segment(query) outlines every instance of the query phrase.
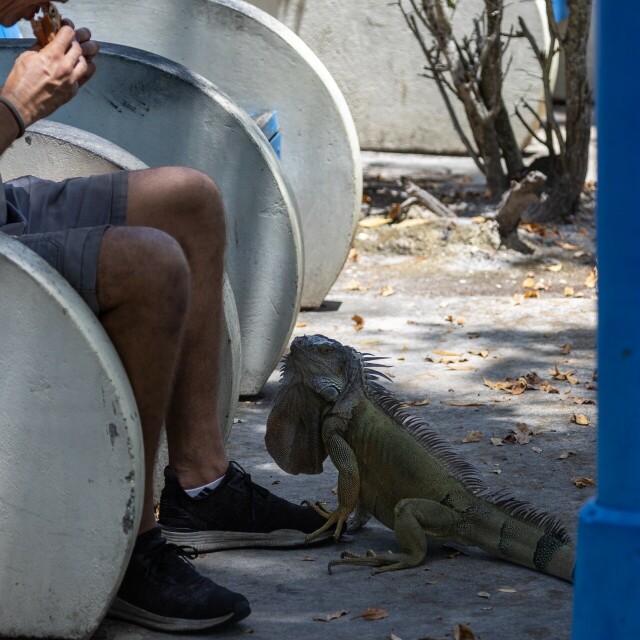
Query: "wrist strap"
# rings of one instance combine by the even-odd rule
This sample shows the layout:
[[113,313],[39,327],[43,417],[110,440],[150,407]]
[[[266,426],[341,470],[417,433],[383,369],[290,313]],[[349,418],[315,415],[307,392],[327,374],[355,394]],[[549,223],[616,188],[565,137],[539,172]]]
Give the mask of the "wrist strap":
[[9,110],[12,114],[18,126],[19,132],[17,138],[19,138],[23,136],[25,132],[25,125],[22,117],[20,113],[13,103],[4,97],[0,96],[0,103],[5,105]]

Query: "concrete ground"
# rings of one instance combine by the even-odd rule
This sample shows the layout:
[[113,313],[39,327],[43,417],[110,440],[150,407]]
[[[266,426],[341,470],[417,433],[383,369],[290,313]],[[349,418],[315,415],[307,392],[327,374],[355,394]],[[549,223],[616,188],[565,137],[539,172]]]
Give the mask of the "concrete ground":
[[[361,232],[354,252],[320,310],[301,312],[295,335],[322,333],[362,350],[388,356],[395,394],[414,404],[411,409],[479,468],[488,482],[559,516],[574,535],[579,509],[594,493],[575,478],[595,478],[596,417],[594,355],[596,315],[594,289],[587,285],[593,259],[592,248],[580,252],[576,243],[594,230],[589,230],[573,227],[559,230],[530,257],[468,245],[447,248],[447,233],[423,255],[387,252],[388,236],[377,245],[370,229]],[[266,640],[346,638],[418,640],[452,638],[563,640],[570,637],[573,587],[561,580],[490,558],[482,552],[433,545],[425,566],[373,577],[366,568],[339,567],[329,576],[326,563],[346,548],[358,552],[394,549],[394,533],[372,521],[349,542],[283,551],[245,550],[210,554],[195,561],[200,570],[222,584],[248,596],[253,612],[244,622],[212,634],[222,638],[249,635]],[[265,424],[277,386],[278,374],[273,373],[262,397],[241,403],[229,443],[229,452],[258,482],[290,500],[315,499],[335,505],[336,472],[328,461],[321,476],[288,476],[273,463],[264,447]],[[556,394],[532,388],[517,396],[485,385],[534,373],[557,390]],[[107,620],[96,633],[95,640],[131,640],[161,635]],[[522,444],[498,444],[518,427],[523,422],[531,440]],[[525,281],[533,276],[540,297],[525,297]],[[386,617],[371,621],[361,615],[369,608],[382,609]],[[474,635],[466,635],[456,626],[465,623]],[[471,431],[477,432],[474,442],[463,442]]]

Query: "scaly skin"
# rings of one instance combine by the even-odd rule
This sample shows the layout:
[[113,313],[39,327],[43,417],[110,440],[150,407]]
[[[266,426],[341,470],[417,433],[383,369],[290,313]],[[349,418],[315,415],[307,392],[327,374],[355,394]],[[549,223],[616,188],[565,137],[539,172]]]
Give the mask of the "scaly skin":
[[357,508],[360,518],[365,511],[395,531],[400,552],[378,556],[371,552],[364,558],[348,553],[328,565],[350,564],[373,566],[375,573],[413,567],[422,563],[427,556],[427,539],[478,547],[498,557],[571,581],[575,559],[575,547],[556,519],[512,498],[489,492],[473,468],[424,425],[404,414],[393,397],[374,380],[380,375],[371,360],[351,348],[322,336],[306,336],[295,340],[283,370],[283,383],[267,425],[267,447],[280,467],[289,472],[319,473],[323,458],[328,455],[338,470],[338,508],[330,513],[320,511],[328,519],[323,527],[309,536],[310,541],[334,526],[337,540],[350,514]]

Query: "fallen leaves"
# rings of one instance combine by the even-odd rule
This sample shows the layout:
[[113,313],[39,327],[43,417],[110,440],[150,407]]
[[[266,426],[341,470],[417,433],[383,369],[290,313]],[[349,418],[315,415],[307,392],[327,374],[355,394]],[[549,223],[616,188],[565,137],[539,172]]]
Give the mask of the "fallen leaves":
[[584,283],[587,288],[595,288],[598,280],[598,276],[597,267],[593,267],[590,271]]
[[570,421],[581,426],[588,426],[590,423],[589,419],[586,415],[582,414],[573,414]]
[[561,460],[565,460],[572,456],[578,455],[574,452],[570,451],[565,451],[556,458],[556,459]]
[[502,441],[508,444],[518,444],[522,445],[530,443],[533,432],[525,422],[519,422],[509,435],[507,435]]
[[454,640],[475,640],[475,635],[469,625],[462,623],[456,625],[453,630],[454,636]]
[[478,442],[482,439],[483,435],[482,432],[478,431],[469,431],[465,437],[464,439],[463,437],[462,443],[469,443]]
[[379,620],[387,618],[389,614],[385,609],[377,608],[368,608],[363,612],[351,619],[364,618],[365,620],[372,621]]
[[571,483],[578,488],[582,489],[583,488],[592,487],[596,486],[596,482],[592,478],[586,477],[575,477],[571,479]]
[[384,297],[388,297],[392,295],[394,295],[395,291],[392,286],[388,285],[384,285],[386,286],[383,286],[379,293],[379,296]]
[[572,385],[579,384],[579,380],[575,376],[575,371],[572,370],[564,372],[561,372],[556,365],[554,370],[551,373],[552,377],[557,380],[562,381],[567,381]]
[[365,320],[359,315],[355,314],[351,319],[355,324],[354,328],[356,331],[360,331],[364,328],[365,324]]
[[340,610],[333,613],[328,614],[323,616],[319,615],[313,616],[311,620],[322,622],[329,622],[333,620],[338,619],[344,616],[348,615],[349,612],[345,610]]

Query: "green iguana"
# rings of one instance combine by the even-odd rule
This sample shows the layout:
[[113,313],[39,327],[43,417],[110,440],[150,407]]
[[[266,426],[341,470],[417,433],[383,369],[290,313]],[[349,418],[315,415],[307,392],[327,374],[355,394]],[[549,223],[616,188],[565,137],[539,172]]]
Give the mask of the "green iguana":
[[323,512],[327,520],[324,526],[307,537],[310,541],[334,527],[337,541],[349,516],[355,511],[357,524],[368,513],[395,531],[400,553],[360,557],[348,553],[328,565],[351,564],[374,566],[374,573],[417,566],[426,559],[427,539],[478,547],[495,556],[571,581],[575,559],[575,546],[558,519],[502,492],[491,492],[475,469],[424,423],[406,412],[395,397],[377,381],[386,375],[376,369],[379,359],[320,335],[295,338],[282,369],[282,383],[267,423],[266,447],[278,465],[288,473],[320,474],[328,454],[338,471],[338,508],[332,512]]

